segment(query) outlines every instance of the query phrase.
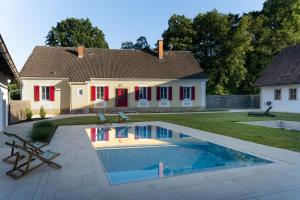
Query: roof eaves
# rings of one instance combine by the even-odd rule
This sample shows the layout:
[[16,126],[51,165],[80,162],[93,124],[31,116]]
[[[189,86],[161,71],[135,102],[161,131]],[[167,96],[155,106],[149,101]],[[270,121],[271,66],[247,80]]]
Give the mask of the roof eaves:
[[22,81],[19,76],[17,69],[11,57],[7,48],[1,35],[0,33],[0,48],[1,52],[7,63],[11,71],[14,76],[13,78],[22,85],[23,85]]

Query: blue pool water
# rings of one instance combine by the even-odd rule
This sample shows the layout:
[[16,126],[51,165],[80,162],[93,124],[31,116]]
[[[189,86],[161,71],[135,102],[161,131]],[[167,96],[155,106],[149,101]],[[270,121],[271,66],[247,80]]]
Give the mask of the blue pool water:
[[[109,180],[112,185],[130,182],[185,174],[198,172],[237,167],[250,166],[270,163],[270,161],[247,154],[228,148],[208,142],[199,140],[182,133],[178,133],[159,127],[153,127],[147,126],[146,128],[140,127],[126,127],[126,134],[127,138],[119,138],[120,135],[124,136],[124,132],[113,128],[105,133],[109,135],[105,141],[92,140],[94,144],[100,142],[97,146],[97,152]],[[96,138],[103,138],[96,135]],[[95,131],[97,133],[102,131]]]

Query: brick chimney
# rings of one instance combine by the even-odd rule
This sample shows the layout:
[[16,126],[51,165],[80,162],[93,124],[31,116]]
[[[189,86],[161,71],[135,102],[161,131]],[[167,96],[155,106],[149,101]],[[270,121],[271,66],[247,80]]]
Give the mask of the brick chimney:
[[83,58],[84,52],[84,46],[78,46],[77,50],[78,56],[78,58]]
[[160,39],[159,41],[158,39],[158,53],[159,59],[163,59],[164,55],[163,40],[164,39]]

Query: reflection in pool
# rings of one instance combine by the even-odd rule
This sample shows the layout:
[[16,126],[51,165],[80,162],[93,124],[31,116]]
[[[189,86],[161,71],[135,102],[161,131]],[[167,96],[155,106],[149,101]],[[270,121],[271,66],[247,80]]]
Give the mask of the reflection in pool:
[[194,138],[185,133],[177,133],[162,127],[149,126],[118,127],[112,128],[92,128],[86,130],[93,144],[104,167],[111,184],[117,184],[163,177],[180,175],[189,173],[227,168],[247,166],[270,163],[269,161],[247,154],[231,149],[205,141]]

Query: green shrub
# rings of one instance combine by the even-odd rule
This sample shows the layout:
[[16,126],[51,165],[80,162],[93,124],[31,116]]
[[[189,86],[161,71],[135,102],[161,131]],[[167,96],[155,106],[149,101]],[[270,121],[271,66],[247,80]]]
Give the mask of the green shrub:
[[13,100],[21,100],[21,90],[20,89],[18,90],[10,91],[10,99]]
[[25,111],[26,118],[27,120],[31,120],[31,119],[33,115],[33,114],[30,108],[27,108]]
[[43,106],[41,108],[40,106],[40,111],[39,112],[40,118],[44,119],[46,116],[46,112]]
[[51,122],[47,121],[43,122],[40,122],[36,123],[33,125],[33,129],[31,137],[34,141],[50,142],[51,139],[55,131],[56,127]]

